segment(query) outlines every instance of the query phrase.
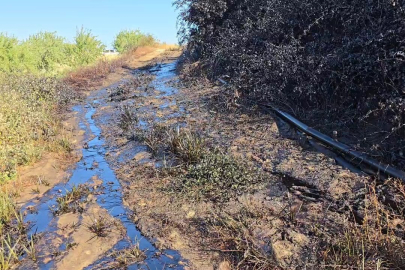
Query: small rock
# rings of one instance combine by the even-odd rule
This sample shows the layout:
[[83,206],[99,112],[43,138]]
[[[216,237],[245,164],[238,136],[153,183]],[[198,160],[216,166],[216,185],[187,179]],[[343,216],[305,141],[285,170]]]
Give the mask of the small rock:
[[218,269],[219,270],[232,270],[230,263],[228,261],[224,261],[220,263]]
[[192,210],[190,211],[189,211],[186,217],[188,219],[194,218],[196,214],[196,212]]
[[52,262],[52,257],[46,257],[45,259],[44,257],[43,263],[46,264],[50,262],[51,260]]
[[147,203],[145,201],[141,200],[138,204],[138,205],[143,207],[147,205]]

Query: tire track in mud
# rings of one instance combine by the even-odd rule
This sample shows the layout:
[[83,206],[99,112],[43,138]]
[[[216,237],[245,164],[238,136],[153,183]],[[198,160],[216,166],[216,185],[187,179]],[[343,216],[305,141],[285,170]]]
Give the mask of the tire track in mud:
[[[131,211],[123,205],[122,187],[106,159],[107,150],[99,128],[93,118],[98,109],[104,105],[103,100],[108,89],[101,89],[88,97],[85,101],[85,105],[76,105],[74,109],[80,117],[80,128],[85,130],[86,143],[82,152],[83,158],[78,162],[67,183],[58,184],[36,201],[31,201],[22,207],[22,210],[28,213],[24,220],[31,225],[28,235],[42,234],[40,242],[40,261],[34,266],[22,266],[22,269],[32,268],[47,269],[58,269],[58,264],[63,258],[55,258],[51,256],[50,246],[56,246],[57,252],[68,251],[67,244],[72,236],[64,237],[58,227],[58,219],[53,212],[58,203],[58,199],[66,194],[70,188],[85,184],[91,184],[92,180],[99,179],[102,183],[94,187],[94,200],[98,206],[105,210],[115,219],[124,226],[126,232],[121,238],[108,252],[104,252],[104,256],[84,269],[111,269],[109,265],[114,259],[107,255],[113,251],[122,250],[139,243],[139,248],[145,252],[146,259],[141,262],[131,265],[126,269],[183,269],[184,264],[178,252],[171,250],[158,250],[153,243],[144,237],[131,220]],[[82,224],[83,218],[82,213],[78,219],[79,226],[87,226]],[[89,231],[89,241],[93,240]],[[73,269],[76,262],[71,262]],[[155,81],[161,81],[161,77]],[[101,240],[101,245],[105,244]]]

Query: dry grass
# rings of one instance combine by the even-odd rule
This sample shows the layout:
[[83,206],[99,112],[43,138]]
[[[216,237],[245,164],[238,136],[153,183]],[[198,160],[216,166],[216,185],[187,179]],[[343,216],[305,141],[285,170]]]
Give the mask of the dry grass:
[[65,195],[61,196],[56,199],[57,205],[51,208],[52,212],[56,216],[62,215],[71,212],[83,212],[83,205],[86,201],[87,196],[90,194],[90,190],[88,186],[84,185],[80,185],[78,186],[73,186],[71,190],[67,191]]
[[[405,184],[395,181],[382,185],[371,184],[367,186],[367,192],[364,199],[364,206],[361,211],[363,219],[359,222],[349,219],[339,227],[318,226],[319,232],[311,236],[314,242],[311,247],[305,246],[305,249],[311,250],[312,254],[307,254],[305,263],[300,266],[309,269],[362,269],[366,270],[399,269],[405,269]],[[272,241],[265,245],[258,239],[254,229],[258,223],[264,222],[270,214],[243,207],[236,213],[230,214],[223,210],[217,211],[213,209],[208,217],[193,219],[192,223],[200,233],[202,250],[217,252],[221,254],[220,261],[224,260],[230,262],[233,269],[284,269],[272,254]],[[297,229],[286,216],[283,229],[281,226],[278,230],[285,231]],[[387,198],[392,196],[398,204],[392,207],[392,201],[388,202]],[[292,254],[302,264],[304,260],[298,258],[303,254]],[[297,265],[293,264],[288,267],[296,269]],[[301,228],[303,231],[305,227],[303,223]],[[310,226],[311,221],[307,220]]]
[[139,243],[136,244],[126,249],[120,251],[116,251],[111,254],[110,256],[115,259],[116,263],[117,261],[117,266],[112,266],[113,269],[117,268],[122,269],[120,268],[126,267],[132,264],[143,261],[146,257],[144,251],[140,249],[139,244]]
[[122,68],[125,64],[127,59],[126,55],[111,59],[104,58],[100,60],[94,65],[84,67],[72,72],[66,76],[63,80],[68,84],[72,86],[76,91],[87,91],[95,87],[101,86],[103,81],[107,78],[108,75],[115,72],[120,68]]
[[111,229],[112,225],[110,221],[107,218],[100,215],[97,217],[93,217],[90,223],[86,225],[89,231],[94,234],[94,237],[107,237],[109,232],[111,232]]
[[271,252],[266,251],[264,247],[260,246],[251,231],[251,227],[260,216],[243,208],[239,213],[232,215],[225,212],[217,213],[212,213],[212,216],[203,220],[194,220],[194,223],[200,225],[200,231],[204,232],[202,236],[203,239],[201,244],[204,249],[210,251],[219,252],[221,256],[221,261],[227,261],[232,265],[232,269],[254,269],[259,270],[272,269],[276,270],[281,269],[278,265]]
[[[342,232],[341,237],[334,242],[328,244],[323,253],[325,264],[325,268],[336,269],[404,269],[405,265],[405,185],[397,181],[390,181],[381,187],[375,184],[367,185],[367,192],[365,196],[363,208],[361,212],[362,218],[362,224],[352,222],[348,222]],[[396,201],[395,205],[388,205],[385,196],[394,196]],[[389,193],[383,194],[385,188],[389,188]]]
[[150,46],[136,48],[128,52],[113,58],[108,57],[104,57],[97,62],[96,64],[85,67],[80,68],[68,74],[63,80],[65,82],[69,85],[73,87],[77,91],[87,91],[97,87],[101,87],[103,85],[103,81],[107,78],[107,76],[118,71],[123,68],[127,69],[131,69],[131,61],[134,61],[141,56],[152,51],[156,50],[159,46],[154,47]]
[[32,260],[36,261],[36,250],[35,245],[36,239],[36,235],[27,236],[27,224],[24,223],[23,216],[8,194],[0,192],[0,269],[5,270],[14,268],[20,261],[23,255]]

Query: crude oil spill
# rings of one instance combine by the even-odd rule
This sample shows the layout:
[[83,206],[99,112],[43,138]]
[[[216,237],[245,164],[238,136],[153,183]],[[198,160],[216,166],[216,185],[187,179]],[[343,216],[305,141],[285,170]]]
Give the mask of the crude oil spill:
[[[87,106],[77,106],[73,108],[82,116],[80,127],[85,131],[86,140],[90,139],[82,151],[83,157],[77,164],[69,181],[65,184],[59,184],[46,193],[39,201],[33,201],[26,204],[22,210],[27,210],[33,207],[37,210],[30,213],[25,217],[25,221],[31,223],[30,234],[43,233],[46,240],[54,238],[62,238],[57,233],[58,229],[57,222],[58,218],[53,215],[52,211],[52,207],[57,204],[56,199],[72,187],[81,184],[90,183],[94,176],[103,181],[101,189],[106,191],[96,195],[98,205],[107,210],[111,216],[120,220],[126,229],[126,236],[114,246],[113,250],[121,250],[136,244],[135,241],[139,242],[140,249],[145,251],[147,258],[143,261],[126,268],[129,269],[183,269],[180,256],[178,252],[170,250],[158,250],[151,242],[146,239],[132,222],[130,218],[130,212],[123,204],[123,198],[121,186],[113,171],[105,158],[106,148],[105,143],[101,135],[101,131],[93,120],[93,116],[96,112],[97,108],[103,106],[101,97],[106,90],[104,89],[86,99]],[[161,91],[162,95],[167,96],[172,95],[176,92],[175,88],[168,87],[164,84],[173,77],[172,72],[168,72],[168,69],[173,69],[174,64],[170,64],[155,72],[157,76],[155,80],[152,84]],[[107,263],[111,262],[111,258],[105,257],[85,268],[88,269],[98,269]],[[39,269],[51,269],[55,268],[54,260],[47,263],[38,263]],[[59,250],[64,250],[64,245],[59,246]],[[98,164],[98,166],[93,166],[93,164]]]

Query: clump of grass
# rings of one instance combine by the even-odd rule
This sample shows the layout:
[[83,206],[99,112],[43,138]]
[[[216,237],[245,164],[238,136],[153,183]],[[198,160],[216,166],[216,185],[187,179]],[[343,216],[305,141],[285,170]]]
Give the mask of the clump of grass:
[[241,209],[240,212],[232,216],[224,212],[217,214],[214,213],[214,216],[203,220],[195,220],[195,222],[202,226],[201,231],[204,232],[203,238],[209,240],[202,242],[202,245],[207,246],[208,249],[220,252],[222,259],[230,262],[233,267],[232,269],[281,269],[277,264],[271,252],[267,251],[265,247],[257,245],[257,242],[254,236],[250,233],[249,227],[256,217],[254,213],[251,213],[245,209]]
[[65,195],[57,198],[56,200],[57,204],[56,207],[52,208],[52,211],[55,216],[57,216],[71,212],[75,213],[76,212],[81,212],[83,211],[83,207],[81,205],[86,198],[90,193],[90,190],[88,186],[84,185],[79,185],[77,186],[73,186],[71,190],[67,191]]
[[17,249],[17,244],[19,243],[14,243],[14,242],[10,236],[10,234],[8,234],[4,237],[2,237],[0,244],[0,268],[5,270],[10,269],[16,265],[19,261],[19,256],[20,254]]
[[166,135],[167,129],[168,129],[166,126],[158,124],[154,124],[152,127],[144,131],[138,133],[137,138],[145,144],[154,155],[158,154],[159,149],[164,143]]
[[40,194],[40,190],[38,186],[34,187],[36,188],[32,188],[32,192],[35,194]]
[[71,142],[68,138],[64,137],[57,140],[58,145],[62,150],[63,151],[67,153],[71,153],[69,152],[73,151],[73,147]]
[[143,250],[140,249],[139,244],[139,243],[136,244],[126,249],[120,251],[116,251],[111,254],[110,256],[115,259],[115,260],[118,264],[119,267],[124,267],[135,263],[140,262],[146,259],[146,256]]
[[221,202],[228,201],[230,198],[248,191],[255,185],[263,181],[263,177],[259,170],[233,156],[222,153],[218,150],[215,150],[202,156],[199,162],[187,166],[185,175],[178,177],[169,188],[169,190],[185,193],[197,199],[208,199]]
[[139,120],[136,115],[135,112],[128,106],[126,105],[122,108],[119,120],[119,127],[125,132],[131,131],[134,130],[135,125],[139,122]]
[[50,182],[42,176],[38,176],[38,179],[37,184],[39,185],[48,186],[46,187],[50,186]]
[[0,192],[0,269],[13,269],[20,261],[23,256],[26,255],[32,260],[36,260],[36,251],[35,247],[36,237],[35,235],[28,237],[26,233],[27,224],[25,224],[23,214],[21,213],[8,194]]
[[75,242],[68,242],[66,245],[66,251],[68,251],[75,248],[75,247],[79,245]]
[[27,245],[25,245],[24,249],[26,254],[27,254],[32,261],[37,261],[37,251],[35,245],[35,237],[36,239],[35,235],[31,235],[28,241]]
[[92,219],[90,223],[88,224],[87,225],[88,230],[94,234],[94,237],[106,237],[111,230],[111,224],[107,219],[107,218],[100,215],[100,216],[97,217]]
[[381,202],[382,195],[381,190],[376,184],[368,185],[366,194],[364,200],[364,206],[362,212],[363,219],[361,225],[350,221],[345,226],[342,237],[338,237],[327,244],[323,253],[324,265],[334,265],[348,269],[403,269],[405,266],[405,214],[403,206],[405,205],[405,188],[404,184],[397,181],[389,182],[384,186],[389,186],[395,196],[401,207],[395,206],[395,209]]
[[10,223],[13,218],[15,217],[16,211],[16,207],[11,198],[6,193],[0,192],[0,232],[2,232],[2,229],[4,225]]
[[205,141],[202,137],[195,132],[192,132],[178,127],[170,129],[166,132],[166,141],[169,149],[173,154],[184,162],[188,164],[192,164],[198,162],[204,155],[206,150],[205,147],[206,146]]

